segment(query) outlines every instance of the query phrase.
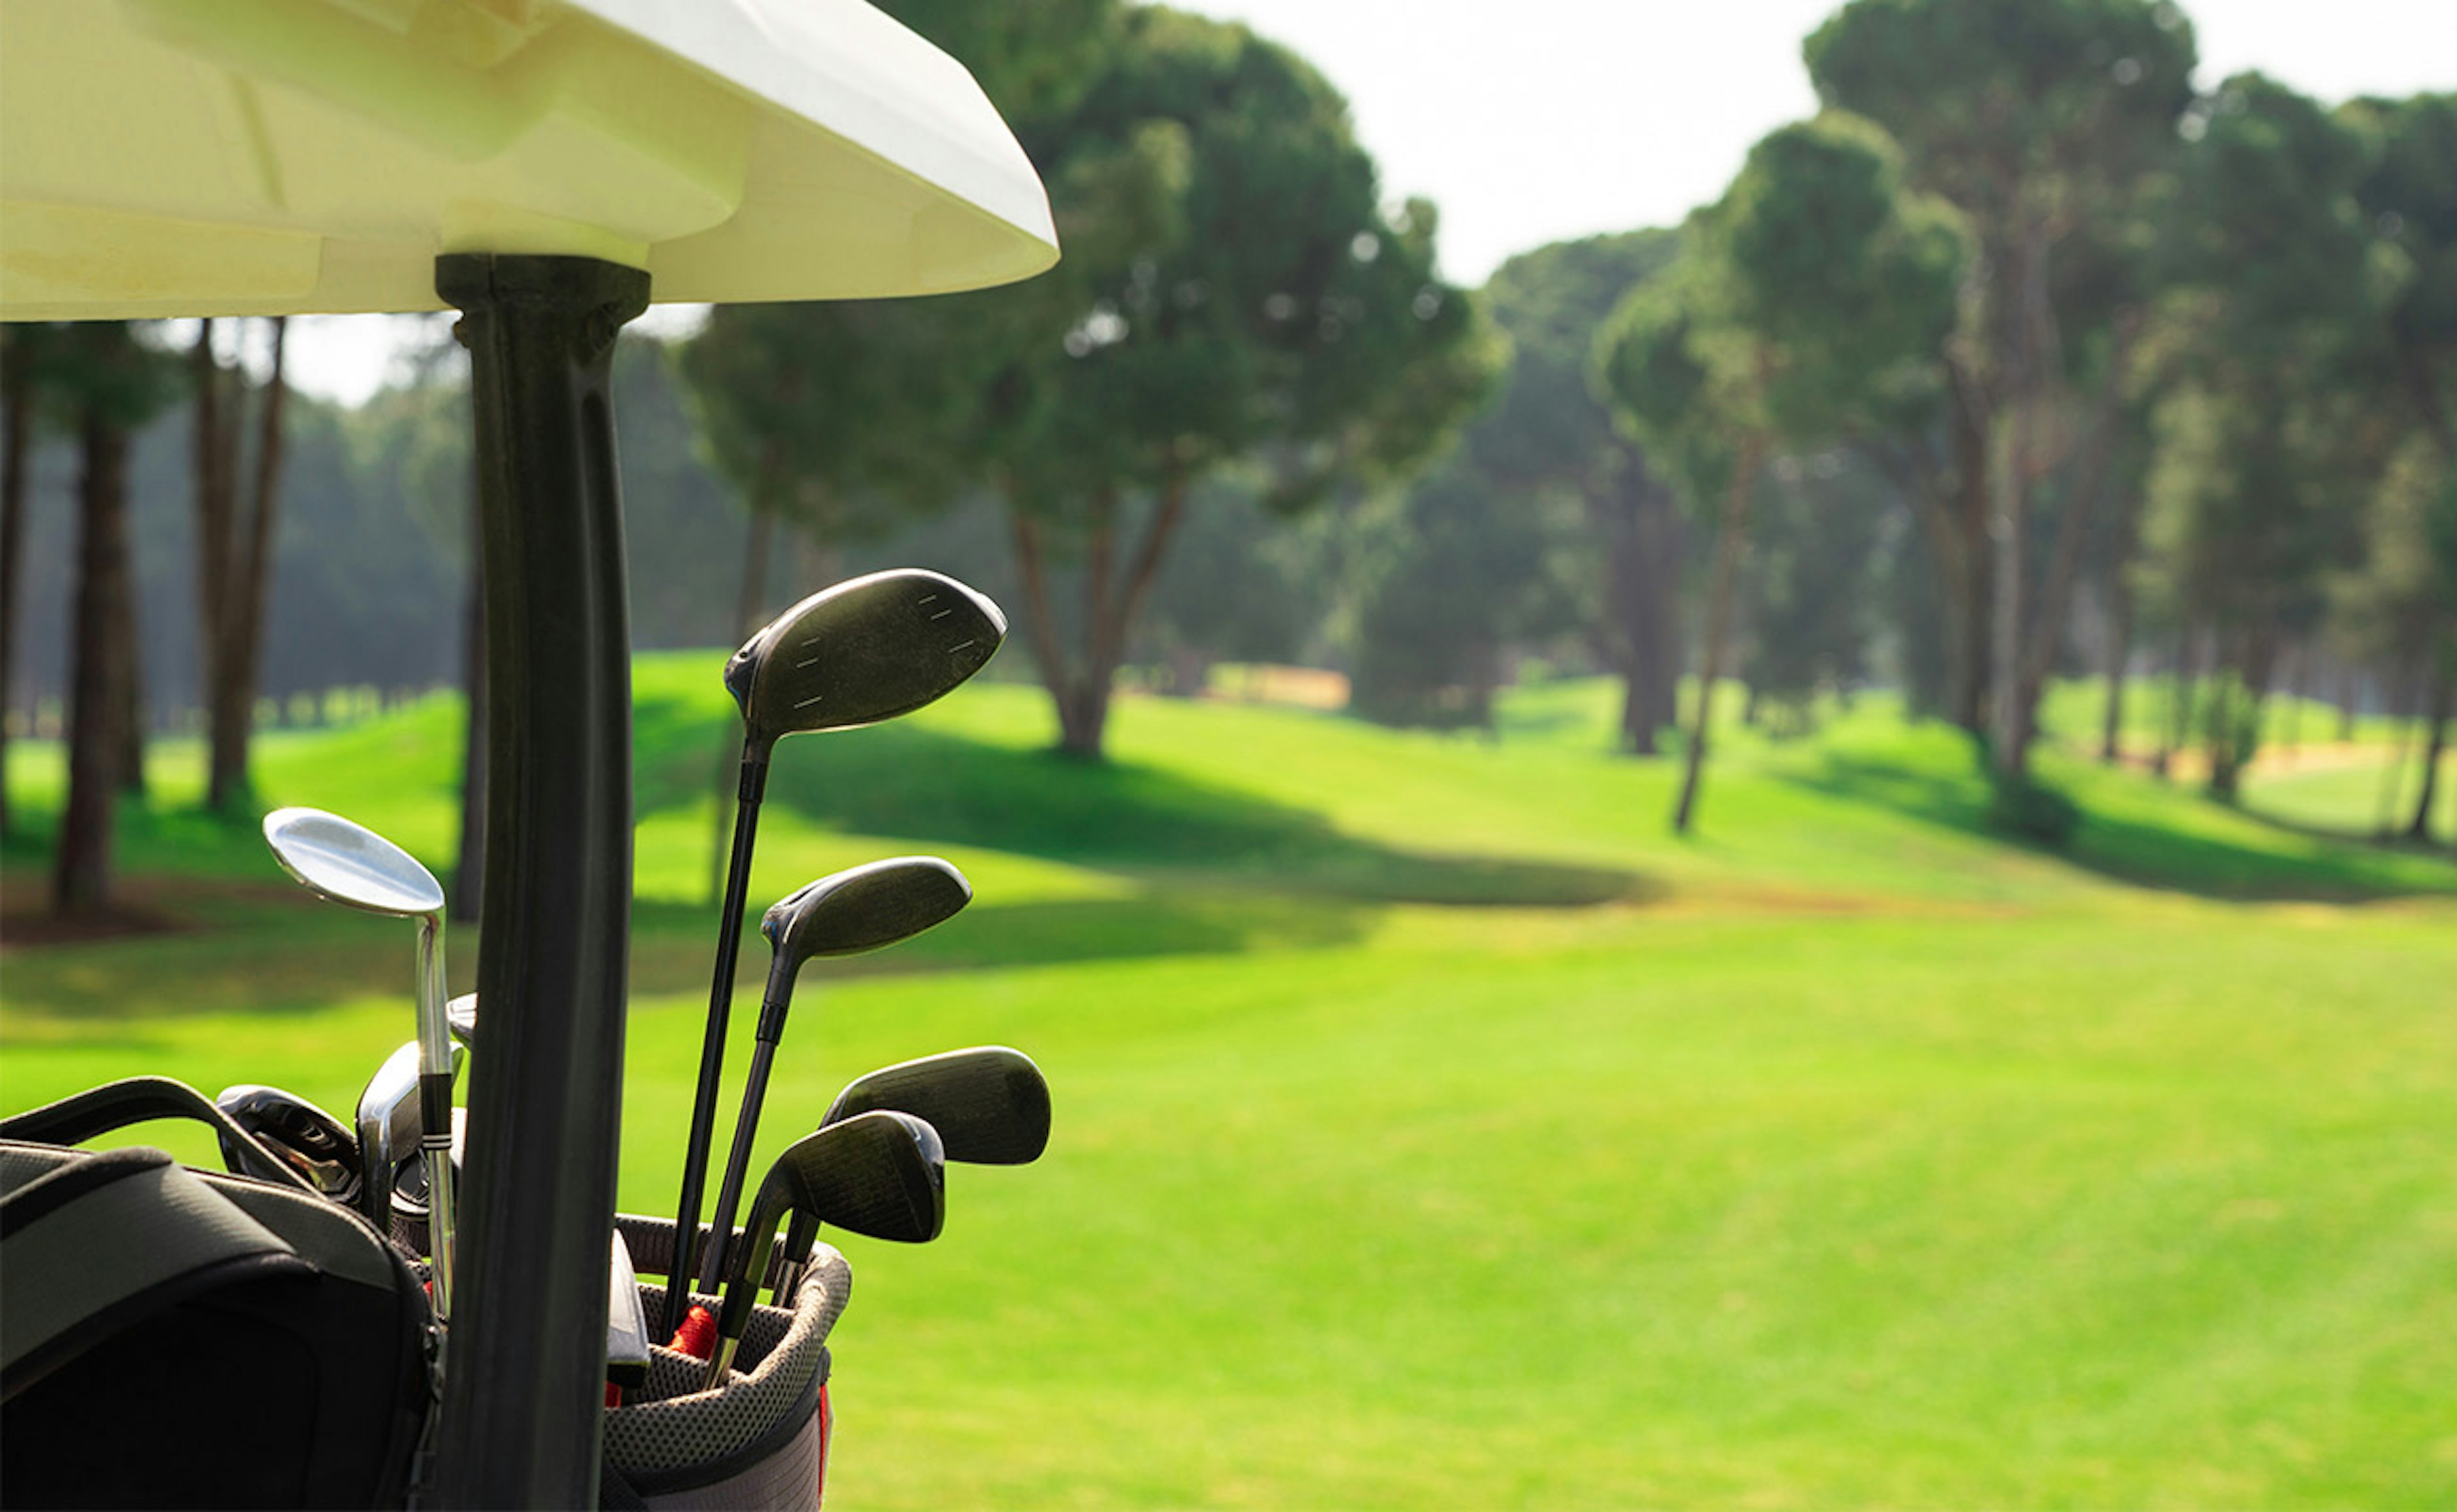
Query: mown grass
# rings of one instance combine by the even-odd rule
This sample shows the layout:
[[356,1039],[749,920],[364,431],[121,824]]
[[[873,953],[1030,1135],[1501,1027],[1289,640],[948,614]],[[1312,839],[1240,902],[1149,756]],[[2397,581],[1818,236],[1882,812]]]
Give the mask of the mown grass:
[[[838,1336],[834,1502],[847,1506],[1527,1504],[2422,1506],[2457,1486],[2457,864],[2262,818],[2263,779],[2240,812],[2055,749],[2041,759],[2090,814],[2070,855],[2005,845],[1978,828],[1986,792],[1961,741],[1867,699],[1806,742],[1724,739],[1694,839],[1664,835],[1673,764],[1607,756],[1611,690],[1562,682],[1514,695],[1498,740],[1389,732],[1301,711],[1133,699],[1119,710],[1111,769],[1049,757],[1046,710],[1029,689],[979,686],[899,726],[789,743],[779,756],[754,896],[869,856],[930,848],[967,869],[981,901],[941,931],[849,972],[813,972],[771,1091],[762,1155],[808,1127],[844,1078],[873,1064],[968,1042],[1022,1045],[1052,1076],[1060,1130],[1039,1167],[954,1172],[947,1236],[924,1250],[847,1241],[860,1282]],[[179,931],[8,951],[0,1001],[0,1106],[14,1109],[131,1069],[286,1085],[337,1108],[408,1028],[406,929],[317,906],[279,882],[254,838],[177,813],[194,755],[169,750],[128,844],[140,894]],[[712,778],[727,709],[705,656],[642,661],[636,943],[624,1135],[624,1205],[650,1212],[671,1205],[705,996]],[[441,699],[380,721],[266,747],[267,795],[352,813],[448,861],[456,710]],[[39,856],[21,847],[5,869],[12,920],[39,886]],[[36,817],[56,789],[36,750],[10,777]]]

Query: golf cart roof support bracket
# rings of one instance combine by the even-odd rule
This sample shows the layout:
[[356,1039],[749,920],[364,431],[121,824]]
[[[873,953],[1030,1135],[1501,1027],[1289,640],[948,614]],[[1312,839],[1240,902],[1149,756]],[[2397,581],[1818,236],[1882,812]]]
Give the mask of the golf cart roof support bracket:
[[626,564],[609,385],[615,333],[648,304],[647,272],[585,257],[465,253],[437,259],[436,292],[464,313],[455,333],[471,354],[478,505],[481,516],[489,745],[479,995],[488,1006],[487,1044],[473,1071],[456,1299],[429,1504],[474,1508],[596,1505],[601,1447],[608,1245],[615,1206],[631,861],[631,738]]

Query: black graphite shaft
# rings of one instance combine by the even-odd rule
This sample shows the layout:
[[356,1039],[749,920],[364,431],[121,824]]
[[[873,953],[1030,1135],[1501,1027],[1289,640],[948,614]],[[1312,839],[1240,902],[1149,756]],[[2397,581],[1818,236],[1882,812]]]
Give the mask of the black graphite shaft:
[[765,752],[746,749],[738,785],[738,797],[703,1047],[680,1192],[663,1327],[669,1339],[681,1326],[690,1302],[690,1281],[708,1158],[711,1152],[739,943],[747,900],[753,847],[768,768]]
[[762,1032],[754,1043],[754,1057],[712,1220],[712,1232],[702,1283],[709,1292],[717,1293],[723,1286],[732,1245],[733,1225],[778,1037]]

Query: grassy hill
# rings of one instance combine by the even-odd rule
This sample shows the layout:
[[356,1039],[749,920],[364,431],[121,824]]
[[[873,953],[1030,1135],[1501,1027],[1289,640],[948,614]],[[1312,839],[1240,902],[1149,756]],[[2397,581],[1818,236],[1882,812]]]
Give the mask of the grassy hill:
[[[1663,834],[1674,768],[1603,756],[1612,691],[1571,681],[1515,694],[1497,739],[1394,733],[1307,711],[1142,699],[1119,709],[1111,768],[1057,760],[1037,692],[981,685],[903,724],[785,745],[761,832],[754,901],[853,860],[926,848],[965,868],[981,901],[912,946],[807,976],[763,1121],[762,1158],[809,1127],[843,1080],[876,1063],[980,1041],[1027,1047],[1052,1077],[1060,1130],[1039,1167],[953,1173],[947,1235],[924,1250],[844,1240],[860,1283],[837,1337],[836,1501],[844,1505],[2446,1504],[2457,1468],[2457,864],[2330,837],[2367,826],[2374,766],[2295,767],[2255,782],[2243,813],[2054,751],[2042,759],[2091,816],[2068,856],[2003,845],[1976,827],[1986,795],[1960,742],[1869,698],[1807,742],[1724,741],[1692,841]],[[254,836],[184,814],[196,756],[168,748],[127,843],[134,893],[164,928],[96,942],[25,944],[41,862],[29,843],[5,858],[10,946],[0,973],[0,1108],[15,1109],[129,1070],[277,1083],[341,1108],[408,1029],[408,930],[317,904],[281,880]],[[705,999],[714,769],[729,710],[706,655],[644,658],[636,672],[641,815],[622,1200],[633,1212],[671,1207]],[[270,798],[336,808],[448,862],[458,709],[442,698],[341,730],[270,737],[259,773]],[[55,756],[14,747],[12,795],[38,813],[56,797]],[[455,989],[472,985],[474,940],[451,940]]]

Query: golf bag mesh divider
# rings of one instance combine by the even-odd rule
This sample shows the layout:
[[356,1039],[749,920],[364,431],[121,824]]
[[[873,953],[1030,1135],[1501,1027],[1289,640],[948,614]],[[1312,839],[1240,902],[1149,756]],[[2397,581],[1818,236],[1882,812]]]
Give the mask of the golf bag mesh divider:
[[138,1146],[92,1152],[68,1147],[138,1124],[176,1116],[210,1124],[227,1137],[249,1138],[193,1088],[160,1077],[133,1078],[0,1121],[0,1332],[9,1364],[0,1373],[0,1507],[401,1507],[410,1496],[413,1461],[435,1399],[426,1349],[430,1310],[409,1264],[359,1215],[295,1185],[178,1166],[167,1153]]
[[[653,1344],[648,1381],[606,1413],[606,1504],[671,1509],[717,1508],[808,1509],[817,1506],[823,1486],[828,1420],[823,1398],[832,1362],[825,1342],[850,1296],[852,1269],[839,1253],[823,1243],[813,1248],[790,1309],[759,1305],[746,1324],[734,1369],[722,1388],[704,1390],[707,1361]],[[618,1215],[617,1226],[640,1272],[662,1274],[674,1260],[673,1225],[668,1220]],[[642,1303],[652,1318],[663,1302],[664,1287],[640,1282]],[[762,1281],[772,1285],[784,1260],[780,1253]],[[720,1298],[693,1294],[713,1312]],[[705,1248],[710,1232],[703,1225],[694,1250]]]

